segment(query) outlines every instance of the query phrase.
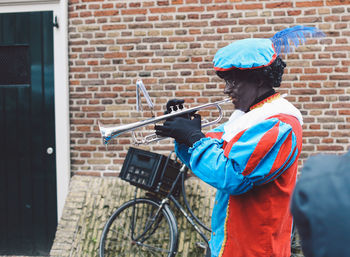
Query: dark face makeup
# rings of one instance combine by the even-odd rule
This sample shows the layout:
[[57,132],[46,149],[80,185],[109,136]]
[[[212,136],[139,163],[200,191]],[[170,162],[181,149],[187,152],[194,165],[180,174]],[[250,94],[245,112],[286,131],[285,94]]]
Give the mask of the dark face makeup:
[[248,79],[244,79],[246,80],[225,80],[226,84],[224,91],[224,93],[231,97],[232,101],[232,102],[235,106],[235,108],[245,112],[247,112],[254,101],[259,95],[259,91],[260,85],[256,81]]

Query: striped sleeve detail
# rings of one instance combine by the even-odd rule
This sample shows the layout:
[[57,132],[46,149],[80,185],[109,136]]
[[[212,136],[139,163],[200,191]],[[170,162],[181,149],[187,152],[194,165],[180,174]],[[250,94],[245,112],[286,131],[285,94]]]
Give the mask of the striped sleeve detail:
[[[237,134],[231,141],[226,143],[221,140],[214,139],[209,137],[203,138],[195,143],[192,148],[188,148],[188,160],[191,170],[201,179],[212,186],[226,193],[233,195],[238,195],[248,191],[255,185],[267,182],[281,174],[295,162],[300,150],[295,150],[297,144],[301,150],[301,125],[295,126],[285,122],[276,117],[268,119]],[[297,132],[295,137],[294,126]]]
[[233,145],[238,141],[243,134],[244,134],[245,130],[243,131],[242,131],[235,136],[230,142],[228,142],[225,148],[224,154],[228,159],[229,157],[229,155]]
[[204,136],[209,137],[215,139],[216,139],[220,140],[223,134],[223,132],[209,132]]
[[239,134],[229,142],[225,150],[225,156],[227,156],[235,162],[242,168],[241,174],[246,177],[256,185],[269,182],[284,172],[283,171],[293,163],[297,155],[296,145],[297,147],[296,138],[290,124],[285,123],[276,118],[265,120],[265,121],[244,131]]
[[[285,144],[282,145],[274,163],[274,164],[269,173],[264,180],[256,184],[265,184],[275,179],[291,166],[297,158],[299,152],[296,146],[296,142],[295,137],[293,133],[290,133],[285,143]],[[287,158],[286,154],[288,154]]]
[[276,142],[278,136],[279,130],[279,122],[278,122],[269,130],[262,136],[252,153],[248,161],[242,174],[245,176],[249,175],[255,168],[259,163],[266,152],[266,149],[271,149],[274,145]]

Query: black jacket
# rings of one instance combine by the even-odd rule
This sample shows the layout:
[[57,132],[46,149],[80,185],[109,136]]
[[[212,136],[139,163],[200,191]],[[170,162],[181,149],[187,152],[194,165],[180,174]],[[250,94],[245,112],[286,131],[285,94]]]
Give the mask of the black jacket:
[[347,154],[342,156],[332,155],[319,155],[311,157],[306,163],[299,178],[294,191],[292,199],[291,210],[302,241],[302,248],[303,252],[306,257],[350,257],[350,153]]

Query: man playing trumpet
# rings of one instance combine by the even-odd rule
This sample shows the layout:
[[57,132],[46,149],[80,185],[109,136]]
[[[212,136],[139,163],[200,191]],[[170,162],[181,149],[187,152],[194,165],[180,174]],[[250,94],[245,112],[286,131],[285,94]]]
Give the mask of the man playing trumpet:
[[[275,92],[274,87],[279,87],[286,64],[282,60],[279,55],[290,50],[290,39],[297,46],[299,42],[303,42],[306,37],[323,35],[320,31],[314,28],[297,26],[292,28],[283,30],[270,39],[246,39],[237,41],[219,50],[216,54],[213,61],[217,75],[226,82],[224,93],[231,97],[235,110],[227,122],[217,127],[204,135],[201,130],[201,117],[194,113],[192,120],[182,116],[167,120],[162,126],[155,126],[156,135],[175,138],[175,149],[178,156],[199,178],[217,189],[211,224],[212,233],[210,243],[211,257],[289,257],[292,219],[289,209],[290,198],[295,184],[299,156],[302,148],[302,115],[296,108],[279,94]],[[168,102],[168,106],[178,104],[177,100]]]

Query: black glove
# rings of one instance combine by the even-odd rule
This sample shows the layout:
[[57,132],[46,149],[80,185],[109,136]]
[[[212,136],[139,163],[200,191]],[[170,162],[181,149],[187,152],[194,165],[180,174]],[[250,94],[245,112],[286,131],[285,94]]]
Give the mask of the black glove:
[[171,119],[166,120],[162,126],[155,126],[156,134],[160,136],[167,137],[171,137],[175,139],[179,143],[185,144],[189,147],[193,147],[193,144],[205,136],[201,131],[201,115],[195,114],[192,119],[188,119],[183,117],[175,117]]
[[184,101],[183,99],[172,99],[168,101],[166,105],[166,112],[165,110],[164,114],[168,114],[172,112],[173,110],[175,111],[179,109],[183,109],[183,105]]
[[[173,111],[181,110],[185,107],[183,106],[184,100],[182,99],[172,99],[168,101],[166,105],[166,112],[165,110],[164,114],[168,114],[172,112]],[[179,117],[188,118],[186,119],[191,119],[196,112],[197,111],[194,111],[190,113],[185,113],[181,115],[179,115]]]

